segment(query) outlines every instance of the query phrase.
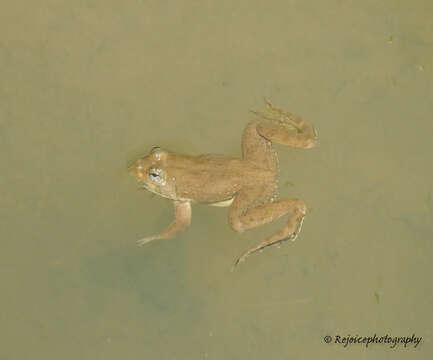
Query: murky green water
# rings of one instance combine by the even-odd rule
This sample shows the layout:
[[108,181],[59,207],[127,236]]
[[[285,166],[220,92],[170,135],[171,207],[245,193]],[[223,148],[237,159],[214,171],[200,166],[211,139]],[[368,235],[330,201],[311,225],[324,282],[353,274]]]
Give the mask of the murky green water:
[[[44,0],[36,2],[5,1],[0,7],[0,147],[1,331],[0,359],[339,359],[428,359],[433,355],[431,318],[432,290],[433,179],[432,122],[433,104],[433,7],[431,1],[277,1],[270,3],[258,1],[73,1]],[[160,232],[174,216],[170,202],[139,190],[125,166],[154,145],[185,153],[217,153],[240,155],[240,137],[245,124],[252,118],[247,109],[262,107],[262,96],[313,121],[319,132],[320,146],[306,151],[277,146],[281,171],[280,198],[300,197],[312,208],[296,241],[251,257],[232,273],[231,264],[240,253],[281,226],[281,222],[241,234],[232,231],[227,222],[227,209],[194,205],[192,226],[176,239],[160,241],[138,249],[134,240]],[[422,336],[420,345],[371,344],[368,348],[361,344],[335,344],[335,336]],[[323,342],[326,335],[334,337],[330,345]]]

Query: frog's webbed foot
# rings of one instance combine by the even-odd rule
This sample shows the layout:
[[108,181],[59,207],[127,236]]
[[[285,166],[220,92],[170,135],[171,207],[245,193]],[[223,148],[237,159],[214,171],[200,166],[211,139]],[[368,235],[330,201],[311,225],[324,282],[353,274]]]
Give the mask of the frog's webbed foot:
[[137,241],[137,245],[141,247],[142,246],[154,240],[159,239],[159,236],[157,235],[148,237],[138,240]]
[[190,225],[192,212],[191,211],[191,206],[190,202],[174,201],[175,213],[175,218],[173,222],[160,234],[144,238],[137,241],[137,246],[142,246],[154,240],[160,239],[173,238],[179,233],[184,230]]
[[263,98],[267,106],[263,111],[251,110],[251,112],[265,119],[285,123],[290,126],[294,129],[299,130],[299,126],[296,126],[298,122],[295,115],[277,106],[272,103],[267,98]]
[[269,140],[285,145],[301,148],[311,148],[316,144],[317,138],[317,132],[310,123],[302,118],[287,111],[273,104],[265,98],[267,108],[263,111],[250,110],[256,115],[267,121],[260,122],[257,126],[257,132],[262,136]]

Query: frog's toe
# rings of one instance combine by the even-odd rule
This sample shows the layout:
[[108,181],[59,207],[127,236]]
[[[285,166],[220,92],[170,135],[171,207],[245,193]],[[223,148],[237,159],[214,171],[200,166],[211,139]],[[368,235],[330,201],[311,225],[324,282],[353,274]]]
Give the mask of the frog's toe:
[[145,239],[139,239],[141,240],[137,240],[136,242],[139,247],[143,246],[146,242]]
[[142,246],[146,244],[155,239],[155,237],[146,237],[148,238],[144,238],[136,241],[137,245],[141,247]]
[[231,268],[232,272],[236,266],[242,262],[244,262],[246,258],[249,254],[245,254],[241,255],[239,258],[238,257],[234,263],[233,262],[232,269]]

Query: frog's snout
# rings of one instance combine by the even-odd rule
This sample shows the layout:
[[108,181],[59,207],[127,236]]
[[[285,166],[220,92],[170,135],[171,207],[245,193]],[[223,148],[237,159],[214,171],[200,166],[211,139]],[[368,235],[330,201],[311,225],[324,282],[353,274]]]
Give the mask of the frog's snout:
[[128,171],[130,174],[131,175],[137,178],[137,180],[143,180],[145,177],[145,171],[144,167],[140,162],[136,162],[128,167]]

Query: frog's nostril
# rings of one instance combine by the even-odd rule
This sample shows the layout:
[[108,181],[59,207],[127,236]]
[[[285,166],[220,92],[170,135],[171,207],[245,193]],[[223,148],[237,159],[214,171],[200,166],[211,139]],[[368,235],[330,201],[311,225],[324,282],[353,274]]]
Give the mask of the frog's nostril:
[[132,165],[128,167],[128,170],[129,174],[136,176],[137,174],[137,167],[134,165]]

